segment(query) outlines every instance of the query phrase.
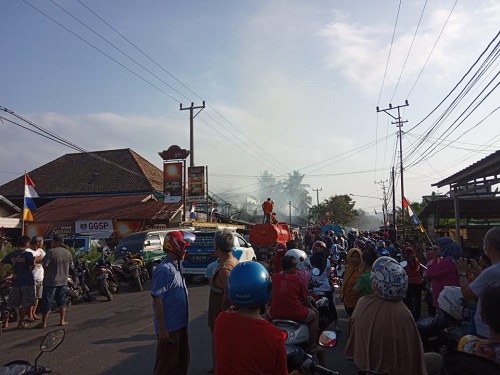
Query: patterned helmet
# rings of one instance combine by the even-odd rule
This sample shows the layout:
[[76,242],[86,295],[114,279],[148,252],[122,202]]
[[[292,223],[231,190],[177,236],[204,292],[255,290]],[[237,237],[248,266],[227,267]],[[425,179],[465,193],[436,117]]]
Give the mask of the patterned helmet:
[[375,261],[372,267],[370,278],[373,292],[374,294],[383,299],[394,301],[399,301],[405,297],[408,286],[408,277],[403,267],[396,261],[392,258],[386,256],[382,256]]
[[287,249],[287,248],[286,244],[282,242],[278,242],[275,247],[274,251],[277,253],[282,254],[286,253]]
[[163,250],[166,252],[170,251],[180,257],[184,257],[186,246],[194,241],[195,235],[191,233],[187,232],[175,231],[171,231],[166,234],[163,245]]

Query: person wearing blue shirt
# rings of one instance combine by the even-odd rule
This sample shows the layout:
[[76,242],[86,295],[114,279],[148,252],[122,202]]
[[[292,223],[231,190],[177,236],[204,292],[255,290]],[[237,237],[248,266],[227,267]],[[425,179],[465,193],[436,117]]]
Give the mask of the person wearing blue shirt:
[[190,357],[187,326],[188,322],[188,293],[185,281],[180,269],[180,262],[184,259],[186,245],[192,241],[194,236],[190,233],[178,231],[167,232],[162,249],[168,254],[155,270],[152,279],[153,283],[152,290],[154,323],[157,340],[156,362],[154,369],[154,375],[176,374],[180,375],[187,374]]
[[[17,243],[18,248],[5,256],[1,261],[0,270],[5,269],[3,265],[8,264],[12,266],[11,270],[13,274],[11,291],[9,295],[9,307],[19,308],[19,322],[16,328],[25,328],[29,327],[29,323],[24,322],[25,317],[29,310],[30,306],[34,305],[36,301],[35,294],[35,284],[32,272],[34,265],[34,259],[32,253],[25,251],[29,247],[30,237],[26,236],[21,236]],[[5,321],[3,327],[7,327],[9,321]]]

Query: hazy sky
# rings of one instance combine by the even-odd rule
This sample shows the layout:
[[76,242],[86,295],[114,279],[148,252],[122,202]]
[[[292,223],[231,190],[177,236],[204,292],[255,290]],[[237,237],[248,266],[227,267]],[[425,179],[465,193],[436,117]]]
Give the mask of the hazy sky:
[[[412,203],[435,190],[431,185],[500,149],[500,111],[496,111],[500,98],[495,86],[500,82],[497,55],[485,59],[495,48],[498,55],[500,3],[493,0],[406,0],[374,0],[344,1],[324,0],[186,1],[144,0],[13,0],[3,2],[0,14],[1,75],[0,105],[88,151],[130,148],[160,168],[163,163],[157,153],[175,144],[189,150],[189,111],[179,111],[179,103],[200,105],[205,99],[207,106],[195,119],[195,164],[209,166],[209,190],[214,193],[231,192],[230,199],[239,200],[257,189],[256,177],[266,170],[278,178],[299,169],[315,203],[318,188],[320,201],[338,193],[382,198],[382,188],[373,182],[389,179],[391,167],[395,165],[399,176],[394,119],[377,110],[410,102],[400,113],[404,121],[405,194]],[[4,120],[0,124],[0,185],[63,155],[75,151]],[[357,208],[380,211],[380,199],[355,197]],[[450,97],[431,114],[467,72],[493,39],[492,45]],[[33,129],[26,123],[0,111],[1,116]],[[472,86],[466,85],[475,73],[479,75]],[[400,185],[396,184],[398,202]]]

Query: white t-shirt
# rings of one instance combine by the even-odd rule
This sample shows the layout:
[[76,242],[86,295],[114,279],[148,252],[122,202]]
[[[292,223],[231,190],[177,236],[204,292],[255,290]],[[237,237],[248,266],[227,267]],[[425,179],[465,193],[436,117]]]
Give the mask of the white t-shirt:
[[496,263],[482,271],[480,275],[470,284],[470,288],[474,293],[475,295],[479,297],[478,305],[475,317],[476,330],[478,334],[483,336],[489,338],[489,329],[487,325],[483,321],[481,318],[481,295],[483,291],[487,286],[491,285],[500,280],[500,263]]
[[[41,263],[41,260],[37,262],[35,262],[35,266],[32,272],[34,277],[35,281],[43,281],[44,275],[44,270]],[[46,253],[43,249],[39,248],[36,250],[28,249],[25,250],[28,251],[32,253],[33,257],[40,256],[44,257]]]

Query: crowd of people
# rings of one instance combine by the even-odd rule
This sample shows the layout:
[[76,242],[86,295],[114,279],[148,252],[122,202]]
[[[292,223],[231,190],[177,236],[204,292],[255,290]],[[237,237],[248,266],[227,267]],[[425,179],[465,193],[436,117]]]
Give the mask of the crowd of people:
[[[64,326],[68,324],[66,317],[66,293],[70,266],[72,265],[72,253],[64,247],[63,237],[56,235],[52,238],[51,247],[46,253],[43,249],[43,237],[39,236],[32,237],[22,236],[18,239],[16,249],[5,256],[0,262],[0,270],[10,274],[12,288],[8,300],[9,308],[19,308],[19,318],[16,329],[24,329],[29,328],[30,324],[40,320],[33,328],[42,329],[47,327],[48,318],[52,309],[52,305],[55,300],[59,309],[59,325]],[[4,317],[2,322],[3,328],[7,328],[9,324],[9,317]],[[42,316],[36,315],[38,310]],[[5,267],[10,264],[10,268]]]
[[[439,306],[438,295],[445,287],[454,286],[461,289],[464,298],[477,303],[475,322],[470,333],[461,342],[460,349],[500,363],[500,320],[498,299],[500,284],[495,284],[500,278],[500,227],[495,227],[486,234],[481,263],[463,258],[461,246],[448,237],[439,238],[434,246],[418,245],[412,241],[391,241],[385,232],[350,233],[346,236],[328,232],[322,235],[307,233],[301,238],[297,235],[287,243],[277,243],[269,271],[257,262],[238,262],[230,256],[231,231],[223,230],[215,241],[215,251],[220,260],[206,273],[210,284],[209,309],[209,324],[213,336],[214,366],[208,370],[217,374],[251,373],[274,374],[287,374],[284,338],[270,322],[275,318],[290,319],[309,324],[310,333],[310,352],[320,354],[323,349],[317,346],[318,330],[318,313],[307,297],[312,282],[317,291],[326,292],[333,322],[330,328],[340,333],[334,293],[329,276],[331,267],[342,263],[345,268],[339,295],[349,319],[348,340],[345,351],[347,359],[352,359],[358,370],[388,374],[440,374],[443,359],[439,353],[425,353],[416,323],[423,311],[427,314],[435,314]],[[170,338],[177,338],[178,332],[187,330],[187,290],[178,265],[187,243],[180,232],[169,236],[176,241],[166,240],[167,258],[153,275],[153,289],[155,324],[158,330],[158,351],[155,374],[185,373],[188,351],[186,345],[179,346],[184,340],[161,341]],[[171,326],[179,310],[173,308],[178,303],[184,304],[182,325]],[[427,310],[420,303],[429,296]],[[165,362],[163,356],[175,357],[175,361]],[[163,299],[162,310],[157,305],[157,299]],[[168,351],[161,345],[171,345]]]

